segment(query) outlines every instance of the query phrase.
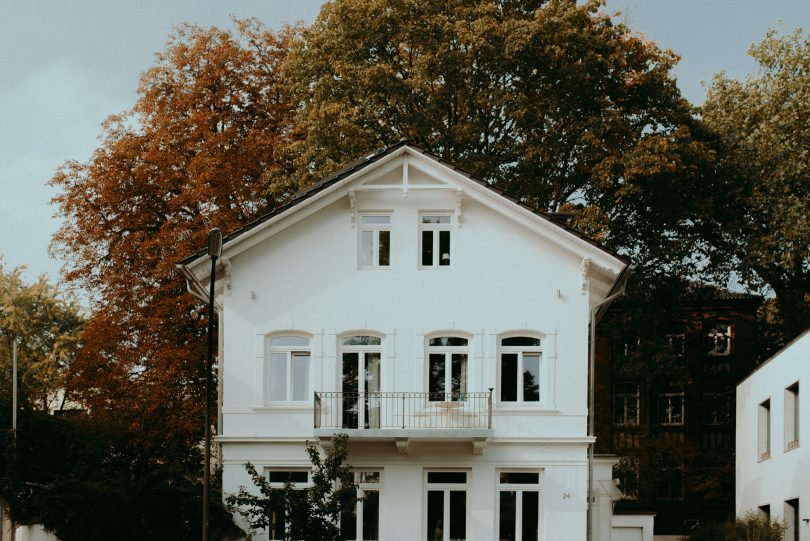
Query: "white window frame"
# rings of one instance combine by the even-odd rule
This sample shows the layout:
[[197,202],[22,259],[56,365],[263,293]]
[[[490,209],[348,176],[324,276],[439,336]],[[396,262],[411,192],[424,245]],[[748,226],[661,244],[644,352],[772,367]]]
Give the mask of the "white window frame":
[[613,475],[614,479],[619,479],[619,474],[616,470],[617,468],[621,469],[625,472],[630,472],[634,478],[635,484],[634,492],[625,491],[627,487],[623,486],[619,483],[618,487],[622,494],[622,499],[627,500],[638,500],[639,495],[640,473],[640,464],[639,457],[634,455],[624,455],[619,457],[619,462],[614,466]]
[[[523,407],[534,408],[545,407],[548,403],[548,371],[544,353],[545,340],[538,332],[511,332],[497,336],[498,353],[497,362],[498,383],[497,394],[497,404],[510,407]],[[524,372],[523,353],[539,354],[538,372],[539,376],[538,389],[539,401],[525,401],[523,395],[523,385],[522,376]],[[503,356],[505,354],[518,354],[517,389],[517,400],[513,401],[502,400],[503,380],[504,375],[502,370]],[[503,340],[522,337],[540,340],[540,346],[503,346]]]
[[[523,501],[522,494],[525,492],[537,492],[538,496],[538,505],[537,514],[538,520],[536,538],[541,540],[540,529],[542,518],[542,500],[541,496],[542,474],[543,472],[539,470],[524,470],[507,469],[496,471],[496,481],[497,482],[495,512],[496,512],[495,527],[496,537],[500,531],[500,496],[501,492],[514,492],[521,495],[516,497],[515,518],[515,539],[523,539],[523,529],[522,518]],[[537,483],[517,483],[501,482],[501,473],[522,473],[535,474],[539,477]]]
[[771,455],[771,426],[772,422],[771,415],[771,399],[769,398],[759,403],[757,409],[758,413],[757,420],[757,452],[758,462],[764,461],[770,459]]
[[[671,390],[658,393],[657,398],[658,409],[657,414],[657,424],[663,426],[681,426],[685,425],[686,403],[685,389],[681,386],[680,390]],[[673,407],[670,401],[674,398],[680,398],[680,420],[677,420],[677,412],[673,411]],[[666,414],[662,411],[662,407],[666,408]],[[667,403],[665,407],[661,402]]]
[[[383,513],[382,504],[384,474],[382,469],[370,468],[360,468],[353,471],[355,482],[358,488],[357,493],[357,500],[355,503],[355,514],[356,532],[358,536],[356,540],[348,540],[351,541],[365,541],[365,534],[363,527],[365,508],[365,492],[370,491],[376,491],[378,494],[378,515],[377,519],[378,529],[378,539],[382,538],[383,528],[384,524],[382,518]],[[377,473],[380,479],[376,482],[362,482],[362,475],[365,473]]]
[[[729,356],[733,352],[734,346],[734,326],[731,322],[721,321],[716,321],[708,325],[708,331],[705,335],[712,345],[707,354],[710,356]],[[726,341],[726,345],[725,349],[718,347],[718,339],[722,337]],[[717,329],[723,329],[725,332],[716,332]]]
[[[427,529],[428,521],[428,491],[439,491],[443,492],[443,516],[442,521],[443,525],[449,524],[448,519],[450,515],[450,491],[461,491],[465,492],[465,530],[467,533],[466,538],[470,539],[470,528],[471,524],[470,517],[471,508],[470,504],[471,470],[465,469],[429,468],[424,470],[423,485],[423,512],[422,533],[418,539],[423,539]],[[466,475],[464,483],[432,483],[428,482],[428,475],[431,473],[463,473]],[[451,541],[449,527],[443,526],[443,541]]]
[[[357,259],[358,268],[363,270],[374,269],[380,269],[382,270],[391,268],[391,243],[392,221],[392,212],[375,211],[373,212],[363,212],[359,213],[359,220],[357,246],[358,246]],[[363,232],[371,232],[372,236],[372,261],[370,265],[363,265],[363,258],[362,254],[363,246]],[[388,265],[380,265],[379,257],[380,235],[381,231],[387,231],[389,235],[388,246]],[[364,223],[364,219],[368,217],[388,217],[388,223],[384,224]]]
[[[622,382],[617,382],[614,387],[612,410],[613,424],[615,426],[632,427],[639,426],[640,422],[640,387],[638,383]],[[621,397],[622,401],[622,422],[616,422],[617,398]],[[628,402],[635,402],[635,417],[631,418],[628,414]],[[616,392],[623,386],[630,388],[634,388],[634,391],[628,392]]]
[[[418,235],[418,269],[449,269],[453,268],[456,255],[455,242],[455,214],[451,211],[421,211],[418,218],[419,222]],[[433,247],[432,265],[423,265],[423,231],[433,231],[432,239]],[[441,231],[448,231],[450,235],[450,244],[449,265],[441,265],[441,256],[439,248],[440,244],[439,240]],[[437,223],[429,224],[423,223],[423,218],[428,216],[446,217],[450,220],[446,223]]]
[[[469,334],[440,332],[428,335],[425,340],[425,346],[426,350],[425,359],[425,386],[428,396],[428,402],[448,402],[447,400],[438,401],[433,399],[430,387],[430,369],[431,363],[430,358],[431,354],[444,354],[444,398],[450,397],[449,402],[461,402],[466,400],[465,395],[471,392],[470,387],[471,362],[470,345],[472,338]],[[466,369],[463,380],[464,382],[464,388],[459,391],[459,397],[455,399],[452,398],[452,358],[453,354],[466,354]],[[430,340],[446,337],[463,339],[467,341],[467,345],[461,346],[430,346]]]
[[799,447],[800,437],[800,393],[799,380],[785,388],[784,397],[784,438],[785,452]]
[[[704,415],[705,419],[704,424],[708,426],[728,426],[732,421],[733,409],[730,396],[726,393],[715,391],[703,392],[703,401]],[[724,419],[719,416],[712,416],[713,411],[709,406],[716,405],[722,415],[725,411]]]
[[784,541],[799,541],[801,537],[801,529],[802,521],[800,516],[801,510],[799,497],[784,501],[783,520],[786,527],[784,537]]
[[[360,408],[360,396],[364,396],[367,401],[371,398],[365,395],[368,391],[365,387],[366,379],[364,375],[366,353],[380,353],[380,373],[379,380],[380,392],[383,392],[384,349],[385,337],[382,333],[370,331],[345,332],[338,336],[337,375],[337,388],[339,392],[343,393],[343,353],[358,353],[358,359],[358,425],[358,429],[365,429],[365,407]],[[349,345],[343,345],[345,339],[359,336],[367,336],[379,339],[381,344]],[[346,426],[343,417],[343,409],[341,403],[341,426]],[[368,428],[379,428],[379,426],[371,426]],[[378,419],[377,425],[384,420]]]
[[[274,489],[284,489],[285,483],[281,482],[270,482],[270,476],[271,472],[293,472],[298,473],[305,472],[307,475],[307,481],[304,483],[293,483],[294,490],[305,490],[312,486],[312,472],[311,468],[305,467],[267,467],[263,469],[265,477],[268,481],[269,486]],[[273,530],[272,524],[267,526],[266,534],[268,539],[272,540]],[[287,524],[285,521],[285,535],[287,530]]]
[[[265,406],[284,404],[305,404],[311,402],[312,358],[312,335],[300,332],[282,332],[265,334],[265,347],[263,379],[264,387],[264,402]],[[275,400],[271,399],[272,383],[272,375],[270,365],[273,353],[286,353],[286,400]],[[292,361],[293,357],[302,354],[306,354],[310,360],[307,371],[306,392],[306,398],[302,400],[293,400],[293,369]],[[308,346],[273,346],[271,340],[284,337],[302,338],[307,341]]]

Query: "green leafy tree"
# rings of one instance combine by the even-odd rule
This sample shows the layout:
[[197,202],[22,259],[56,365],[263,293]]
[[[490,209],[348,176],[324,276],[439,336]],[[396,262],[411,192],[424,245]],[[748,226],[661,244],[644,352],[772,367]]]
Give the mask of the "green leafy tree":
[[336,434],[332,440],[332,444],[323,458],[315,445],[307,442],[307,452],[312,464],[311,483],[308,488],[298,490],[290,481],[282,488],[273,488],[266,477],[248,462],[245,467],[260,495],[243,486],[236,494],[228,495],[225,500],[237,510],[254,530],[264,530],[283,521],[284,539],[306,541],[338,541],[340,537],[339,519],[341,511],[352,509],[357,499],[357,488],[351,467],[345,463],[348,456],[348,437],[344,434]]
[[[197,541],[202,520],[202,485],[198,475],[189,475],[182,466],[174,463],[154,463],[148,469],[133,468],[133,456],[122,452],[129,436],[126,423],[98,422],[85,413],[68,416],[54,416],[39,412],[30,412],[21,417],[15,445],[8,431],[0,432],[0,498],[8,503],[12,519],[19,524],[41,524],[63,541],[115,540],[128,541]],[[241,533],[215,491],[209,516],[211,540],[233,539]],[[8,419],[5,397],[0,397],[0,421],[5,425]]]
[[11,397],[12,381],[13,343],[17,341],[18,365],[19,406],[22,409],[61,409],[71,394],[73,374],[72,367],[84,323],[80,308],[74,298],[49,282],[46,276],[40,276],[34,283],[28,284],[23,277],[23,267],[6,270],[0,258],[0,394]]
[[673,272],[673,267],[695,270],[714,248],[708,241],[718,226],[712,209],[722,195],[713,188],[715,157],[712,142],[677,89],[671,71],[679,57],[638,35],[600,11],[600,1],[396,0],[340,0],[325,4],[315,23],[304,31],[284,65],[303,138],[291,145],[299,183],[315,181],[367,153],[405,137],[541,209],[577,208],[577,227],[630,255],[645,273]]
[[156,55],[156,63],[142,75],[133,108],[104,122],[100,146],[87,163],[67,162],[50,181],[60,192],[54,199],[64,224],[54,237],[52,250],[66,260],[65,280],[91,291],[91,315],[82,336],[83,346],[76,359],[75,392],[96,416],[128,420],[132,435],[131,446],[149,463],[154,459],[190,462],[190,467],[198,468],[204,398],[205,314],[200,302],[189,295],[175,266],[180,258],[204,246],[206,234],[214,225],[230,232],[253,219],[291,191],[278,152],[292,132],[290,106],[281,96],[278,70],[294,30],[272,33],[253,21],[241,21],[236,32],[187,25],[176,28],[165,50]]
[[783,37],[770,30],[762,42],[749,48],[749,54],[760,64],[759,74],[744,81],[729,79],[721,72],[714,78],[702,110],[705,123],[720,135],[723,145],[723,164],[728,180],[724,194],[726,209],[722,212],[723,228],[717,240],[724,244],[726,260],[713,263],[732,265],[739,271],[745,283],[754,288],[770,288],[775,294],[785,340],[789,340],[810,325],[810,127],[810,39],[800,28]]

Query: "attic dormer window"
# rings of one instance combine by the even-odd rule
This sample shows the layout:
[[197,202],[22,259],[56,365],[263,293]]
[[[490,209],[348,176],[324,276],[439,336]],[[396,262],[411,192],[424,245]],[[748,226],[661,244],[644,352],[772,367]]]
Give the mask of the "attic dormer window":
[[360,218],[359,239],[359,268],[363,269],[378,268],[386,268],[390,266],[390,252],[391,216],[387,214],[376,214],[362,214]]
[[420,219],[420,267],[425,268],[447,267],[451,266],[451,214],[421,214]]

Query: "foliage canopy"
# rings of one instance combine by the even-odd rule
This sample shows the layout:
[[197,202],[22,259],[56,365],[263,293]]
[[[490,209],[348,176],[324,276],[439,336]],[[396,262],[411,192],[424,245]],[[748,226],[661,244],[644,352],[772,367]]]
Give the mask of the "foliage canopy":
[[727,175],[732,178],[724,195],[727,209],[723,214],[722,238],[730,262],[749,286],[757,288],[768,286],[776,293],[778,307],[784,324],[785,341],[810,326],[810,129],[810,39],[800,28],[789,35],[781,36],[771,30],[762,42],[750,48],[749,53],[760,65],[759,74],[742,82],[726,78],[723,72],[714,78],[702,111],[705,123],[720,135],[723,143],[723,164]]
[[670,73],[678,58],[670,51],[662,50],[600,11],[601,2],[461,0],[343,0],[325,4],[315,24],[304,30],[284,66],[303,139],[293,144],[296,177],[301,184],[317,180],[364,154],[406,137],[454,164],[544,210],[580,207],[577,227],[631,256],[647,273],[672,272],[673,267],[692,269],[714,249],[707,241],[716,227],[711,210],[716,201],[713,142],[707,137],[678,90]]
[[290,107],[279,91],[278,65],[286,56],[292,29],[274,35],[251,21],[242,21],[237,34],[191,26],[179,27],[152,67],[142,75],[134,108],[105,121],[101,144],[88,163],[67,162],[50,183],[61,190],[55,201],[65,222],[53,240],[52,250],[67,260],[65,279],[93,291],[92,311],[76,361],[76,392],[96,416],[127,419],[133,436],[132,445],[146,457],[159,456],[169,460],[199,461],[197,445],[203,434],[202,414],[205,342],[205,318],[198,302],[187,293],[175,266],[179,258],[205,244],[206,231],[215,225],[229,232],[271,207],[277,194],[265,190],[271,184],[284,196],[284,182],[272,183],[285,167],[276,155],[290,135]]
[[18,370],[19,404],[22,409],[60,409],[69,397],[73,382],[72,364],[80,343],[80,336],[84,326],[84,319],[75,300],[50,283],[45,275],[41,276],[32,284],[26,283],[21,266],[7,271],[0,258],[0,395],[11,397],[13,342],[18,341]]
[[[22,416],[15,446],[7,431],[0,432],[0,495],[9,505],[11,518],[19,524],[41,524],[63,541],[79,541],[117,539],[123,541],[193,541],[199,539],[202,505],[201,499],[202,489],[198,474],[190,475],[178,464],[155,461],[147,467],[137,467],[131,457],[122,451],[128,438],[126,423],[99,424],[87,415],[55,416],[33,412]],[[212,539],[224,539],[241,534],[215,492],[209,518]],[[0,419],[5,426],[7,408],[4,400],[0,400],[3,406]]]

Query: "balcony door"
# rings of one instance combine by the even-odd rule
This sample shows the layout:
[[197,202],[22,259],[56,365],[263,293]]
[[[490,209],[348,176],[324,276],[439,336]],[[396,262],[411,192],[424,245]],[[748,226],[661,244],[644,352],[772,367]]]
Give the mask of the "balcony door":
[[429,400],[433,402],[451,402],[465,401],[467,393],[468,339],[463,337],[453,336],[439,336],[428,339],[428,382]]
[[342,398],[341,402],[342,424],[343,428],[380,428],[380,383],[381,371],[382,339],[376,336],[364,335],[353,335],[341,338],[341,350]]

